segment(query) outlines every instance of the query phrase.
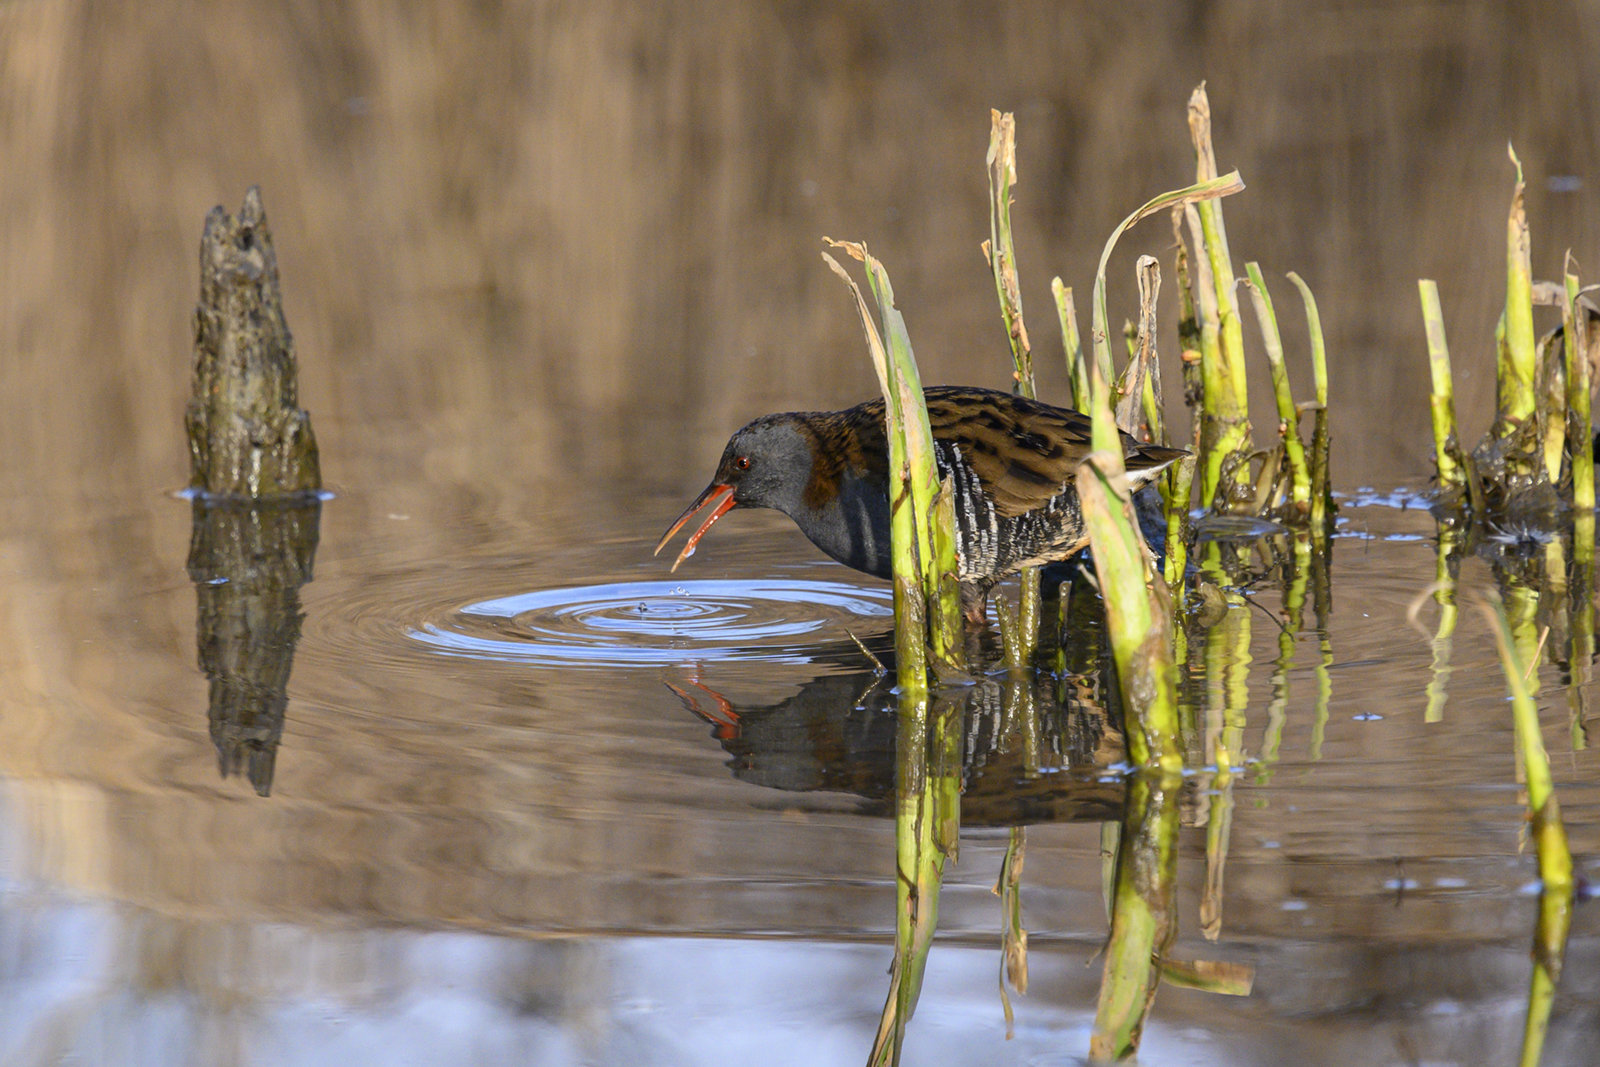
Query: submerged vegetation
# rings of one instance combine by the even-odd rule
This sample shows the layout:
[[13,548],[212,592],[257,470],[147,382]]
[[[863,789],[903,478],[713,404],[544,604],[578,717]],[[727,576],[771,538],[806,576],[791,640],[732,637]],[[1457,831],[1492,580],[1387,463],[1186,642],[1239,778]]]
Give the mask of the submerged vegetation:
[[[1220,200],[1244,188],[1237,172],[1219,175],[1210,134],[1210,104],[1201,85],[1187,105],[1197,182],[1146,202],[1111,233],[1094,279],[1088,345],[1079,329],[1073,290],[1056,277],[1051,283],[1074,405],[1093,419],[1093,448],[1075,475],[1093,561],[1064,582],[1043,583],[1037,568],[1022,573],[1016,606],[996,599],[1005,671],[1015,679],[1092,675],[1122,731],[1129,765],[1121,817],[1102,824],[1108,939],[1089,1056],[1102,1062],[1133,1056],[1161,980],[1235,996],[1250,992],[1250,968],[1167,957],[1176,935],[1176,842],[1180,823],[1206,827],[1201,931],[1210,941],[1220,937],[1233,786],[1242,774],[1270,778],[1290,704],[1290,677],[1309,606],[1318,632],[1311,755],[1316,759],[1331,692],[1329,557],[1335,509],[1330,483],[1327,368],[1317,304],[1305,280],[1289,273],[1304,308],[1314,398],[1297,403],[1290,390],[1284,343],[1266,274],[1251,260],[1236,278]],[[898,1064],[932,943],[944,868],[956,858],[961,804],[959,730],[951,686],[986,670],[960,615],[951,483],[940,484],[915,359],[885,268],[858,242],[828,242],[863,264],[877,314],[838,260],[824,256],[851,289],[884,396],[890,437],[898,696],[896,954],[871,1064]],[[1502,413],[1485,444],[1469,456],[1456,444],[1449,367],[1435,287],[1424,281],[1443,514],[1482,521],[1560,488],[1578,502],[1573,572],[1567,575],[1556,539],[1543,562],[1571,597],[1562,639],[1576,679],[1594,653],[1592,476],[1588,398],[1590,339],[1600,345],[1600,324],[1570,271],[1559,291],[1564,326],[1535,346],[1529,310],[1535,295],[1553,292],[1530,281],[1520,179],[1511,217],[1507,312],[1500,331]],[[1130,493],[1118,433],[1170,444],[1156,345],[1161,264],[1148,254],[1136,264],[1139,320],[1124,327],[1127,359],[1117,371],[1107,305],[1106,265],[1119,238],[1144,217],[1171,213],[1184,398],[1191,409],[1190,455],[1158,480],[1162,514]],[[1525,675],[1544,641],[1533,630],[1538,598],[1510,591],[1495,622],[1512,688],[1546,890],[1557,896],[1544,908],[1526,1044],[1533,1063],[1559,969],[1571,896],[1571,860],[1560,866],[1559,823]],[[1017,174],[1014,118],[994,112],[988,156],[990,238],[985,244],[1019,394],[1035,397],[1032,347],[1025,321],[1010,216]],[[1283,609],[1263,749],[1248,760],[1243,750],[1251,637],[1250,589],[1268,581],[1281,582]],[[1014,826],[995,890],[1001,905],[1000,997],[1009,1027],[1012,991],[1027,992],[1027,937],[1020,897],[1026,834]],[[1441,718],[1456,614],[1454,587],[1461,522],[1441,526],[1438,581],[1431,591],[1441,608],[1425,718]],[[1278,432],[1258,448],[1250,421],[1240,287],[1248,291],[1273,392]],[[1197,789],[1196,811],[1180,813],[1177,798],[1188,777]],[[1038,710],[1032,696],[1017,705],[1025,737]],[[1582,707],[1573,712],[1573,743],[1582,746]],[[1202,693],[1186,684],[1192,674],[1209,679]],[[1159,533],[1162,556],[1145,543]]]

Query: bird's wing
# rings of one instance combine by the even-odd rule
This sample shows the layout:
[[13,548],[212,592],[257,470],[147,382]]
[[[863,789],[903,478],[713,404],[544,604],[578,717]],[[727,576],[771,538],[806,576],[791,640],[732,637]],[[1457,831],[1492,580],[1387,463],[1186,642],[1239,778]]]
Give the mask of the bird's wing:
[[[1092,450],[1092,422],[1083,414],[1009,394],[983,390],[935,387],[926,391],[931,428],[935,438],[957,446],[1002,516],[1015,517],[1044,505],[1072,484],[1079,466]],[[1126,468],[1130,473],[1162,467],[1185,453],[1181,450],[1142,445],[1127,433],[1121,433]]]

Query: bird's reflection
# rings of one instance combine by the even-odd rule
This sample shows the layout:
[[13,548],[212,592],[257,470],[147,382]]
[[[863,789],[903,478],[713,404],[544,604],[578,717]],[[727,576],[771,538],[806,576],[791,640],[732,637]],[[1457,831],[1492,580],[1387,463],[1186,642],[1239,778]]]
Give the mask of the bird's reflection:
[[[961,715],[962,824],[970,826],[1003,826],[1047,822],[1120,818],[1125,783],[1117,769],[1125,755],[1122,734],[1103,702],[1096,673],[1032,671],[979,674],[968,684],[943,690],[936,702]],[[820,672],[791,697],[772,703],[737,703],[693,677],[679,676],[666,682],[685,707],[711,726],[711,734],[729,754],[728,767],[743,782],[784,791],[849,793],[864,799],[867,813],[889,814],[896,780],[897,701],[892,674],[861,668],[868,655],[850,641],[819,650],[813,659]]]

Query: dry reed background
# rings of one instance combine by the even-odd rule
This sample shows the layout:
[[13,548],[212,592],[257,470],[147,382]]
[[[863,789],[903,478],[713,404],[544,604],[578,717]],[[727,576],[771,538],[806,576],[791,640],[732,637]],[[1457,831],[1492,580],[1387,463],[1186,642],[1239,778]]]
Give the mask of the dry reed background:
[[[339,483],[339,454],[360,448],[380,462],[363,475],[479,482],[487,470],[537,484],[573,471],[591,479],[674,484],[698,468],[728,427],[771,405],[831,405],[871,393],[849,311],[815,254],[821,233],[866,234],[891,268],[929,380],[997,381],[1006,364],[978,245],[985,235],[983,151],[990,105],[1017,110],[1023,163],[1015,217],[1027,304],[1044,314],[1051,273],[1085,288],[1100,240],[1122,213],[1191,173],[1182,104],[1194,82],[1209,79],[1222,165],[1239,167],[1252,188],[1229,208],[1230,232],[1270,273],[1299,269],[1321,297],[1333,367],[1336,476],[1343,485],[1420,477],[1427,468],[1426,360],[1414,306],[1417,275],[1440,278],[1452,337],[1489,338],[1496,309],[1508,138],[1528,163],[1536,275],[1554,275],[1569,243],[1585,265],[1600,263],[1600,4],[1277,4],[1234,1],[1175,11],[1172,5],[761,4],[561,5],[212,4],[200,18],[178,4],[11,3],[0,9],[0,437],[8,478],[35,484],[54,467],[106,467],[118,481],[180,485],[183,459],[171,436],[185,381],[196,240],[204,210],[259,180],[279,239],[289,314],[305,363],[303,393]],[[1458,352],[1459,399],[1470,436],[1493,401],[1487,352]],[[1132,313],[1131,257],[1167,243],[1155,229],[1125,243],[1112,319]],[[1039,359],[1044,395],[1065,394],[1058,364]]]

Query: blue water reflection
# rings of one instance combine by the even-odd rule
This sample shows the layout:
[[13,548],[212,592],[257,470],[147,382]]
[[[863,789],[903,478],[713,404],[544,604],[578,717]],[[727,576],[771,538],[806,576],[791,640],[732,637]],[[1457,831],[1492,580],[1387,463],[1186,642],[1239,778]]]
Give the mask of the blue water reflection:
[[847,629],[861,630],[865,622],[892,619],[891,590],[824,581],[776,579],[622,583],[539,590],[465,605],[443,619],[431,620],[409,630],[407,635],[443,654],[481,659],[566,667],[658,667],[664,664],[732,660],[783,663],[808,663],[818,635],[841,639]]

